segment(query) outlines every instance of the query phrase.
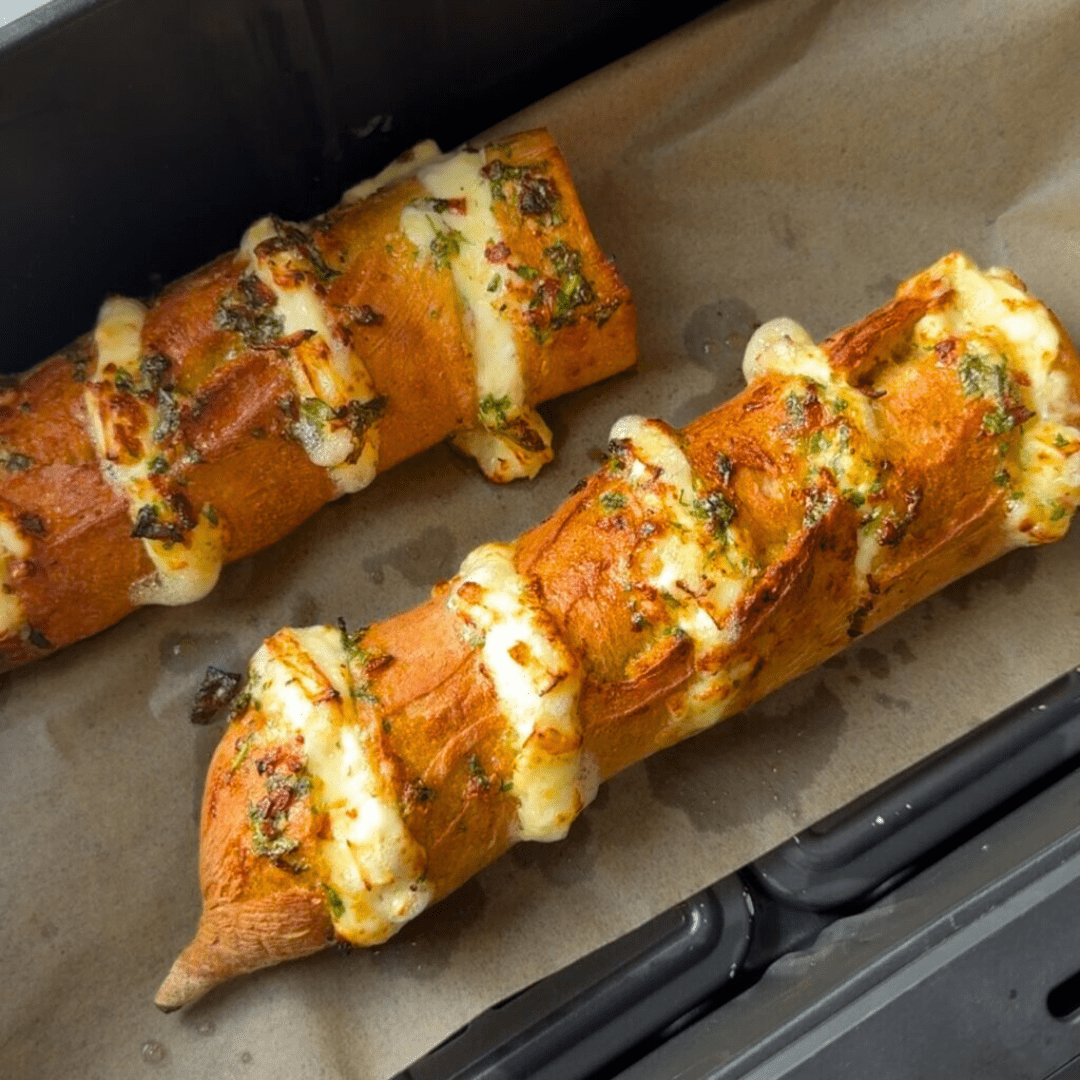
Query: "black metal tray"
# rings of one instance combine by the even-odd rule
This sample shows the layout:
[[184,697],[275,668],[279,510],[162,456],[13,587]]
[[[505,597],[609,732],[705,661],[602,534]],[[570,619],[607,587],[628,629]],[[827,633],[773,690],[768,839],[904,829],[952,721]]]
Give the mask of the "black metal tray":
[[237,245],[248,223],[269,211],[301,221],[334,205],[342,191],[424,137],[448,149],[553,91],[666,33],[716,4],[711,0],[606,0],[601,5],[555,0],[360,3],[338,0],[55,0],[0,29],[0,245],[5,257],[5,277],[0,289],[0,323],[6,332],[0,372],[24,371],[94,326],[98,306],[109,292],[143,297]]
[[[1072,671],[992,719],[974,733],[636,931],[483,1014],[400,1075],[398,1080],[558,1077],[568,1080],[769,1077],[864,1077],[872,1066],[877,1077],[1043,1077],[1080,1054],[1080,738],[1080,671]],[[913,1029],[929,1036],[909,1041]]]

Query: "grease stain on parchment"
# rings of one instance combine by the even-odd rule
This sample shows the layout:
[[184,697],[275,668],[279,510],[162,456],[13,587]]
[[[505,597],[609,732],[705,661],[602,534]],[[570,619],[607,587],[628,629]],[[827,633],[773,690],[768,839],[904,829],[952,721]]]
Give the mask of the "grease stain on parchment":
[[320,605],[314,596],[309,593],[305,592],[298,595],[293,599],[290,610],[290,624],[295,627],[305,627],[322,624],[325,620],[321,616]]
[[[644,761],[651,793],[661,804],[684,811],[693,827],[703,832],[723,832],[760,819],[775,810],[780,799],[791,804],[793,814],[799,810],[801,794],[830,759],[847,720],[847,708],[824,681],[819,680],[811,687],[797,683],[709,730]],[[772,762],[773,783],[764,785],[751,783],[728,764],[735,759]]]
[[445,526],[428,526],[421,533],[381,553],[363,559],[362,566],[374,584],[382,584],[385,579],[385,569],[389,567],[395,570],[410,584],[415,586],[432,585],[438,581],[447,579],[455,574],[461,561],[454,538],[449,528]]
[[724,297],[698,308],[690,315],[683,332],[684,351],[695,363],[708,369],[714,376],[714,386],[705,395],[697,395],[682,403],[675,411],[672,418],[674,425],[681,427],[744,389],[742,362],[747,343],[760,322],[754,310],[739,297]]
[[876,679],[883,680],[890,678],[891,667],[888,655],[875,648],[865,647],[859,649],[856,654],[856,658],[861,668]]
[[879,705],[887,709],[899,711],[905,714],[910,713],[913,708],[912,702],[904,698],[895,697],[882,691],[875,691],[872,696],[873,700]]
[[974,593],[981,592],[989,582],[999,583],[1007,596],[1020,595],[1034,581],[1039,563],[1037,552],[1032,548],[1020,548],[947,586],[940,595],[961,610],[968,610]]
[[570,887],[593,877],[596,857],[592,826],[586,813],[574,821],[566,838],[558,843],[521,842],[512,848],[509,857],[516,867],[526,870],[537,870],[551,886]]
[[[238,670],[235,666],[238,661],[238,647],[232,633],[198,633],[186,632],[165,634],[159,642],[159,658],[161,667],[167,671],[182,675],[198,674],[200,678],[209,665],[224,670]],[[193,696],[197,684],[192,689]]]
[[916,657],[906,640],[900,638],[890,647],[893,654],[898,657],[902,664],[907,665],[915,661]]
[[487,896],[480,880],[474,876],[418,918],[408,923],[387,945],[363,951],[380,967],[388,967],[397,972],[422,981],[434,979],[450,967],[455,953],[463,936],[467,941],[471,928],[484,924]]

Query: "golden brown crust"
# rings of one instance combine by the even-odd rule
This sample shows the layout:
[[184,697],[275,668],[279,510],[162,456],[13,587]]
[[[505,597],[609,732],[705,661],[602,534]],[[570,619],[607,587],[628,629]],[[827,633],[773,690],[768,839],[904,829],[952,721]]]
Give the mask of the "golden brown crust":
[[[949,582],[1024,540],[1006,527],[1011,495],[1001,481],[1003,466],[1017,468],[1022,421],[997,434],[986,427],[991,402],[966,390],[948,346],[932,351],[915,339],[917,319],[943,302],[942,273],[927,272],[905,285],[899,300],[825,341],[825,356],[842,379],[829,388],[811,379],[765,372],[742,393],[665,440],[680,445],[700,481],[697,506],[704,512],[728,512],[710,538],[745,553],[744,584],[722,624],[729,632],[712,651],[699,651],[671,609],[678,601],[648,581],[646,562],[667,525],[630,478],[635,449],[613,442],[611,460],[551,517],[522,537],[514,547],[514,565],[586,673],[578,705],[584,753],[606,777],[691,732],[680,720],[687,688],[705,671],[730,672],[717,683],[714,719],[744,707]],[[507,753],[506,720],[480,651],[448,604],[449,586],[441,585],[428,603],[371,628],[362,641],[373,657],[365,687],[381,725],[380,760],[394,764],[394,785],[408,830],[426,854],[425,877],[438,899],[513,843],[514,796],[504,788],[514,766]],[[202,826],[204,887],[210,904],[226,893],[240,906],[271,892],[282,870],[266,857],[237,859],[236,850],[250,852],[250,827],[237,811],[230,819],[216,811],[218,793],[229,788],[235,807],[254,805],[265,788],[265,776],[251,760],[228,769],[229,745],[212,767]],[[288,833],[300,841],[301,879],[318,888],[317,832],[305,826],[306,801]],[[867,477],[856,490],[844,488],[844,469],[819,467],[821,446],[849,446]],[[1054,365],[1067,376],[1072,405],[1067,423],[1080,422],[1080,360],[1064,335]],[[239,740],[259,713],[242,708],[225,739]],[[202,929],[191,954],[201,971],[214,963]],[[866,403],[875,433],[857,431],[853,415]],[[158,1001],[180,1002],[185,990],[170,979]],[[214,969],[239,973],[243,966],[231,956]]]
[[[204,513],[220,521],[226,562],[273,544],[336,495],[328,470],[313,463],[294,435],[301,404],[290,373],[290,352],[309,348],[304,340],[280,339],[258,322],[274,309],[244,258],[233,252],[169,286],[148,306],[140,337],[141,354],[164,366],[163,382],[129,389],[100,385],[123,438],[147,437],[146,411],[163,385],[176,416],[158,441],[164,474],[153,481],[164,499],[186,499],[188,521]],[[18,664],[104,628],[132,610],[129,588],[155,570],[141,540],[133,537],[132,506],[102,474],[83,401],[98,358],[94,334],[89,334],[0,393],[0,513],[31,550],[4,571],[4,548],[0,544],[0,586],[16,597],[24,619],[11,631],[0,625],[0,666]],[[324,269],[313,276],[332,331],[366,367],[380,409],[378,468],[383,469],[479,422],[475,363],[450,270],[421,255],[399,228],[402,209],[423,193],[416,179],[406,179],[358,202],[343,204],[307,226],[305,256]],[[539,162],[558,184],[561,217],[557,222],[513,213],[502,215],[508,258],[543,257],[538,248],[564,242],[580,254],[592,299],[561,326],[546,326],[543,342],[519,318],[516,332],[525,371],[527,406],[623,370],[636,360],[634,309],[628,292],[590,235],[564,163],[546,131],[509,138],[498,152]]]

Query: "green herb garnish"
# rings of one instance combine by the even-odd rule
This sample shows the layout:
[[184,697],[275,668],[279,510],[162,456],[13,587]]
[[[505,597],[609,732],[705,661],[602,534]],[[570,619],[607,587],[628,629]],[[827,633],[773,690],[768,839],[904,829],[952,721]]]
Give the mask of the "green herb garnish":
[[488,430],[497,431],[504,429],[507,423],[507,413],[512,407],[511,399],[507,396],[497,398],[492,394],[487,394],[479,401],[479,415],[481,422]]
[[329,885],[323,882],[323,888],[325,892],[328,905],[332,918],[337,919],[342,917],[345,912],[345,905],[337,891]]
[[604,510],[608,513],[612,513],[625,508],[628,504],[628,498],[625,493],[616,491],[606,491],[599,497],[599,501]]

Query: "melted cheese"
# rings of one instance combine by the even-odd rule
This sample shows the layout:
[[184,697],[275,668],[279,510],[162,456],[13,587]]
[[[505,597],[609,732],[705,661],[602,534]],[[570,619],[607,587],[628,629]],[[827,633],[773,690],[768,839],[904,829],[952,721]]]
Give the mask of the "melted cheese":
[[748,384],[768,373],[803,376],[823,385],[834,383],[834,376],[826,354],[801,325],[790,318],[781,317],[770,320],[754,331],[745,349],[743,363],[744,378]]
[[394,182],[413,175],[427,162],[440,156],[440,150],[434,140],[424,140],[405,152],[372,177],[361,181],[347,190],[341,198],[341,204],[347,205],[366,199],[382,188]]
[[391,782],[381,769],[373,717],[360,717],[352,693],[347,657],[339,630],[321,626],[302,629],[285,629],[264,643],[252,661],[248,683],[268,721],[263,738],[280,743],[302,734],[306,771],[315,783],[311,800],[329,815],[329,834],[319,841],[319,857],[328,869],[327,885],[336,893],[345,910],[332,915],[337,934],[356,945],[375,945],[389,938],[403,923],[416,916],[431,901],[431,888],[424,880],[425,855],[403,822]]
[[289,364],[293,385],[301,404],[301,416],[292,430],[313,463],[327,470],[338,496],[357,491],[371,483],[377,472],[378,448],[378,423],[369,424],[361,439],[343,416],[334,415],[348,409],[352,401],[364,405],[376,397],[371,380],[361,360],[339,340],[327,321],[325,306],[309,281],[308,275],[289,266],[295,256],[289,250],[262,252],[256,250],[262,242],[280,235],[274,219],[269,217],[256,221],[244,234],[238,253],[259,279],[275,293],[277,313],[283,324],[283,338],[305,334],[309,335],[290,349]]
[[[399,228],[424,257],[448,264],[462,309],[465,329],[474,359],[477,392],[482,427],[456,436],[453,444],[476,459],[487,476],[500,482],[523,477],[532,478],[552,456],[550,430],[535,411],[526,407],[526,392],[515,325],[505,314],[512,300],[507,289],[508,276],[515,274],[509,264],[500,264],[498,271],[486,258],[487,245],[505,242],[493,212],[490,185],[481,172],[486,160],[483,153],[464,151],[441,159],[420,169],[418,179],[429,198],[417,200],[403,208]],[[436,212],[431,200],[463,200]],[[525,425],[530,436],[523,441],[514,437],[514,427]],[[489,419],[497,412],[507,423],[493,424]],[[484,405],[500,404],[498,411]]]
[[0,639],[17,633],[24,626],[25,618],[20,600],[15,590],[11,575],[11,562],[29,557],[31,547],[16,524],[0,512]]
[[952,336],[963,339],[966,350],[993,360],[1003,359],[1011,372],[1023,375],[1019,389],[1024,404],[1035,413],[1035,418],[1024,423],[1018,449],[1019,476],[1011,477],[1007,526],[1014,544],[1042,543],[1063,536],[1080,501],[1080,466],[1075,457],[1080,448],[1080,404],[1076,401],[1067,375],[1057,366],[1061,347],[1060,333],[1046,308],[1026,293],[1021,282],[1010,271],[996,268],[983,272],[963,255],[953,254],[939,261],[927,273],[940,277],[955,293],[949,304],[924,316],[916,326],[917,339],[929,344]]
[[656,591],[674,607],[674,626],[694,643],[696,671],[678,703],[672,706],[675,738],[681,738],[714,724],[725,714],[725,700],[730,696],[735,673],[726,669],[711,670],[711,656],[733,643],[737,631],[728,617],[749,583],[750,545],[735,523],[727,525],[723,544],[718,543],[699,507],[691,466],[670,428],[657,421],[629,415],[616,422],[610,436],[631,452],[634,459],[624,477],[648,518],[662,524],[654,539],[640,546],[637,565],[643,575],[643,584]]
[[[162,419],[157,406],[127,395],[123,412],[109,407],[115,398],[118,373],[124,373],[133,384],[141,379],[142,331],[147,308],[136,300],[111,296],[101,307],[95,332],[96,360],[84,394],[90,435],[105,479],[126,501],[133,524],[144,506],[161,506],[161,495],[151,479],[150,464],[157,451],[153,435]],[[182,542],[142,538],[143,547],[156,569],[147,577],[132,584],[128,595],[133,604],[181,605],[206,597],[217,582],[223,561],[224,542],[220,525],[201,514],[196,525],[186,533]],[[133,433],[129,423],[133,409],[141,410],[141,429]]]
[[512,546],[489,544],[476,549],[466,558],[450,592],[447,605],[466,622],[474,634],[483,635],[482,662],[507,724],[507,737],[515,755],[511,789],[518,803],[517,839],[549,841],[562,839],[580,810],[595,797],[599,779],[595,765],[581,753],[582,738],[577,709],[583,678],[581,663],[562,641],[556,625],[529,589],[528,583],[514,568]]

